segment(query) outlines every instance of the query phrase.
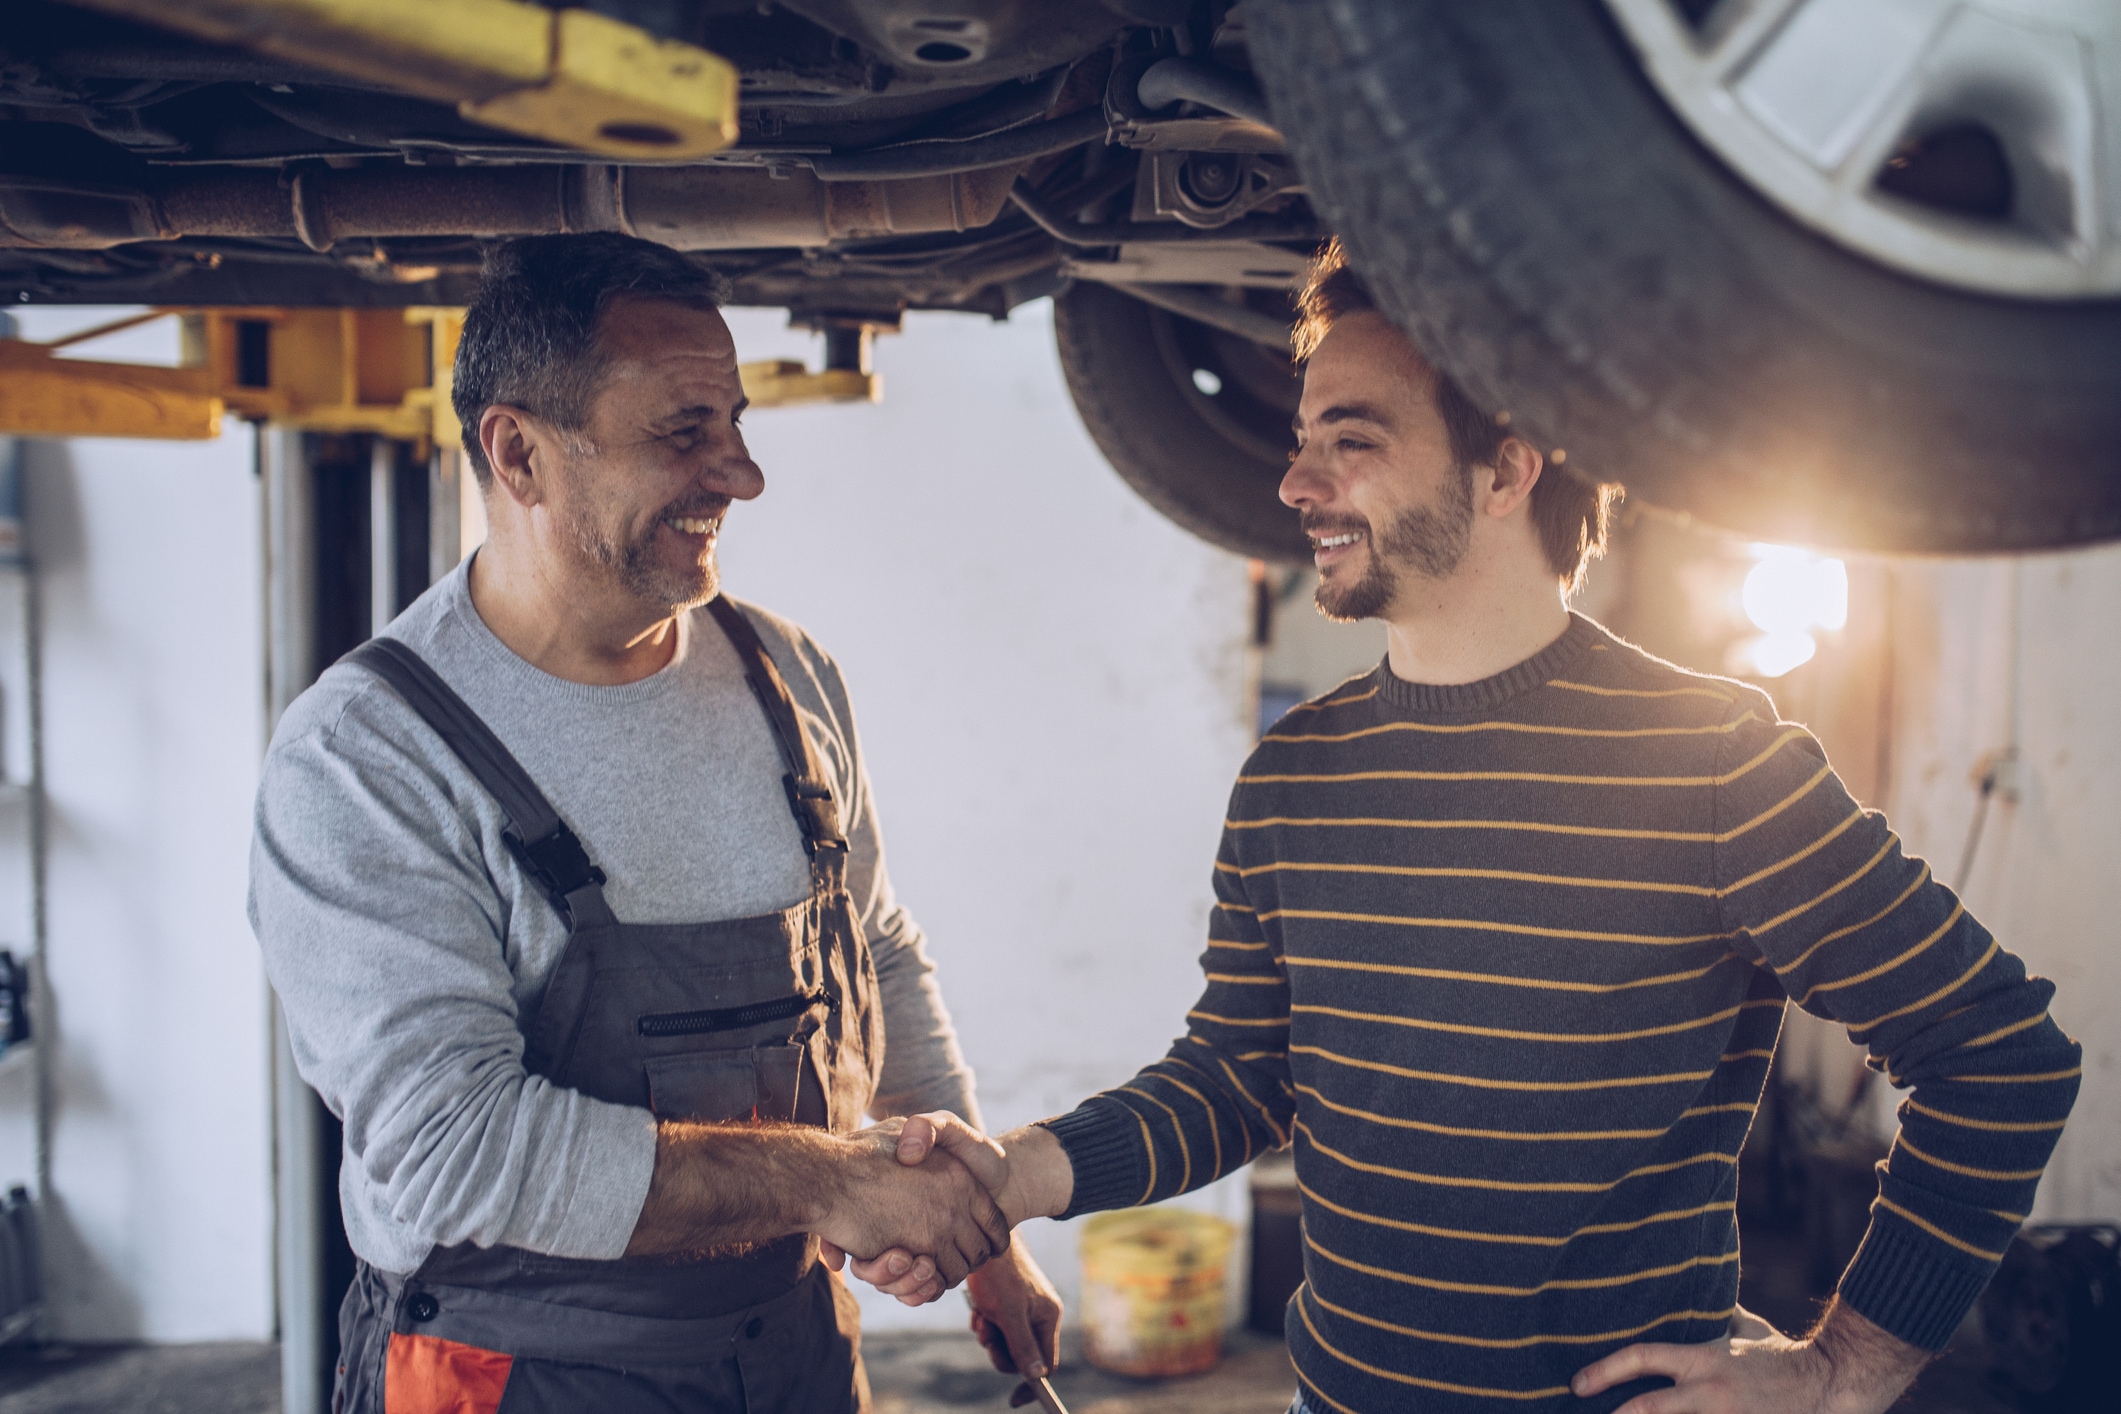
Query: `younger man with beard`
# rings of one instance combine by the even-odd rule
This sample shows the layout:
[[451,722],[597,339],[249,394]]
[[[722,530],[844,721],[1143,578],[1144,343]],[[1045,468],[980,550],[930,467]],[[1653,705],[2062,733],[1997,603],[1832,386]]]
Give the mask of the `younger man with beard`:
[[[1237,780],[1215,873],[1204,992],[1168,1057],[1070,1113],[986,1143],[947,1117],[932,1117],[942,1143],[990,1183],[1011,1220],[1129,1206],[1171,1197],[1291,1143],[1303,1196],[1306,1276],[1287,1317],[1305,1410],[1883,1411],[1971,1308],[2023,1215],[2077,1090],[2078,1050],[2046,1016],[2052,985],[2031,978],[1836,780],[1816,742],[1753,688],[1662,664],[1565,609],[1564,596],[1605,538],[1606,493],[1570,479],[1474,408],[1377,312],[1336,247],[1323,256],[1303,297],[1300,443],[1281,491],[1317,547],[1319,607],[1332,618],[1384,618],[1390,647],[1379,668],[1292,712],[1266,736]],[[1737,1161],[1789,1000],[1844,1024],[1897,1086],[1911,1086],[1866,1237],[1813,1335],[1793,1342],[1738,1319]],[[926,1153],[930,1124],[913,1120],[901,1157]]]

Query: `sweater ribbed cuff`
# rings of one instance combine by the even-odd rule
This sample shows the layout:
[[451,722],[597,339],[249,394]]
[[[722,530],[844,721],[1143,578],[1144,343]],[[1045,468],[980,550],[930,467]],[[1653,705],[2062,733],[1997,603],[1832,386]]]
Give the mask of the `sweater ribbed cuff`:
[[1070,1206],[1058,1216],[1061,1221],[1092,1212],[1139,1205],[1144,1195],[1141,1129],[1130,1111],[1114,1102],[1092,1099],[1067,1114],[1037,1122],[1055,1136],[1070,1160],[1074,1177]]
[[1839,1292],[1842,1302],[1889,1334],[1925,1351],[1942,1351],[1995,1273],[1996,1263],[1958,1251],[1890,1213],[1874,1210],[1873,1220],[1855,1257],[1841,1279]]

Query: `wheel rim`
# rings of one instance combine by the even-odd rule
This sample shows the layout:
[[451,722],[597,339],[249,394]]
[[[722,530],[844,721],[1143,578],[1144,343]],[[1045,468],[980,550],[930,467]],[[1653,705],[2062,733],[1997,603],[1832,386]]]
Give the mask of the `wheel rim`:
[[1759,191],[1806,225],[1897,270],[1980,293],[2054,299],[2121,296],[2121,5],[2111,0],[1605,0],[1658,91],[1699,139]]

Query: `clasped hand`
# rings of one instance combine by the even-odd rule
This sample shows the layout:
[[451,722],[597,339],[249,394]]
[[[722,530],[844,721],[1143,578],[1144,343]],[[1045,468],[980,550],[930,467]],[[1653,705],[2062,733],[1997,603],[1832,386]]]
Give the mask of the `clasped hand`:
[[[861,1246],[821,1232],[824,1259],[836,1270],[844,1269],[906,1305],[926,1305],[963,1280],[972,1310],[971,1326],[998,1370],[1036,1377],[1047,1374],[1056,1362],[1061,1308],[1057,1293],[1021,1244],[1010,1244],[1007,1230],[1034,1213],[1004,1146],[952,1114],[941,1112],[883,1123],[857,1134],[904,1171],[937,1170],[948,1177],[941,1193],[961,1190],[960,1176],[973,1180],[980,1192],[956,1226],[943,1223],[948,1236],[939,1247],[914,1230],[895,1228],[879,1203]],[[1000,1223],[999,1241],[989,1241],[990,1256],[974,1259],[971,1228],[992,1238],[987,1219],[990,1210]],[[1011,1404],[1028,1403],[1030,1391],[1020,1388]],[[849,1206],[861,1207],[865,1196],[851,1193]]]

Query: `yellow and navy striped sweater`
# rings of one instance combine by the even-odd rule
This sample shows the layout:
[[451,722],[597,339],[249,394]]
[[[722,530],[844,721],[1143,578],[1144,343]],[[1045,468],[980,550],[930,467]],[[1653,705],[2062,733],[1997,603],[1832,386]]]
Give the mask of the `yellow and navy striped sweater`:
[[1498,677],[1458,687],[1409,684],[1380,668],[1289,714],[1259,745],[1236,784],[1219,855],[1203,992],[1180,1043],[1131,1082],[1049,1122],[1075,1165],[1074,1214],[1179,1194],[1292,1142],[1304,1201],[1305,1275],[1287,1326],[1307,1402],[1320,1410],[1612,1409],[1646,1384],[1581,1403],[1566,1388],[1577,1368],[1634,1341],[1696,1342],[1723,1334],[1738,1288],[1737,1164],[1788,1000],[1844,1025],[1907,1098],[1867,1237],[1840,1285],[1844,1302],[1904,1341],[1940,1349],[1978,1295],[2021,1219],[2078,1088],[2079,1051],[2046,1016],[2052,985],[2028,976],[1874,814],[1851,802],[1814,739],[1751,687],[1680,671],[1575,618],[1560,640]]

